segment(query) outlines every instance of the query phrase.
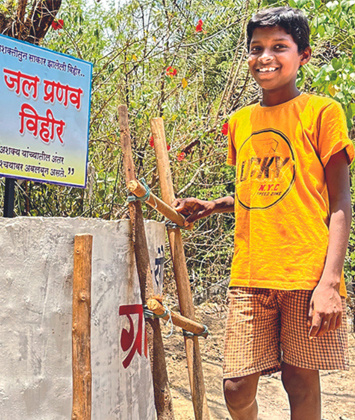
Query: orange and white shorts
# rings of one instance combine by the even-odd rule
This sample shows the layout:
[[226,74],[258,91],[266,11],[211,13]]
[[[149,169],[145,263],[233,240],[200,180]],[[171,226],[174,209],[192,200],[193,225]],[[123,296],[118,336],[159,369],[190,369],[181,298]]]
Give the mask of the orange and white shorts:
[[223,372],[224,379],[244,376],[259,372],[263,375],[268,374],[281,370],[282,362],[298,367],[317,370],[349,369],[348,352],[346,310],[345,298],[342,298],[343,308],[342,326],[338,329],[327,333],[323,336],[310,340],[308,335],[307,318],[312,291],[304,290],[289,291],[242,287],[233,287],[228,290],[229,310],[226,328],[225,338]]

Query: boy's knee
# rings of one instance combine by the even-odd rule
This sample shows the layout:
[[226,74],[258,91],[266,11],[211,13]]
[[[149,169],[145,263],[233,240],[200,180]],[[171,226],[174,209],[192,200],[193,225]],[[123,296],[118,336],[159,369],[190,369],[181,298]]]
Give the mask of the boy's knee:
[[320,391],[319,378],[319,373],[317,370],[313,370],[300,368],[294,366],[288,365],[284,363],[282,370],[282,382],[284,387],[286,391],[290,397],[300,397],[305,396],[312,397],[312,395],[317,396]]
[[234,410],[243,410],[249,408],[254,403],[256,395],[257,384],[258,376],[256,380],[252,378],[250,376],[239,378],[226,379],[224,382],[224,396],[228,407]]

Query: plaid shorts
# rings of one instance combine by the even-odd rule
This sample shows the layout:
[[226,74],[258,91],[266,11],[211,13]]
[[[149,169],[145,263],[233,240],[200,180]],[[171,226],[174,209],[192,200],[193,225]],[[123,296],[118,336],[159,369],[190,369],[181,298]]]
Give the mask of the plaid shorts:
[[281,370],[281,362],[302,368],[317,370],[329,370],[338,369],[347,370],[349,367],[347,333],[346,307],[345,298],[342,298],[343,308],[342,324],[339,329],[327,333],[323,336],[310,340],[308,335],[307,318],[312,291],[304,290],[289,291],[243,287],[232,287],[228,291],[229,311],[226,327],[224,352],[223,375],[225,379],[245,376],[259,372],[263,375],[272,373]]

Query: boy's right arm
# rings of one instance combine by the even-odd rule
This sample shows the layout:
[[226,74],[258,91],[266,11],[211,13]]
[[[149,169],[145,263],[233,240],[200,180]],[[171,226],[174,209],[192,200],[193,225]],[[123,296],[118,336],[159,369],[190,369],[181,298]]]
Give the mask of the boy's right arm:
[[177,211],[186,216],[186,222],[192,223],[199,219],[203,218],[215,213],[221,213],[234,212],[234,203],[235,201],[234,196],[229,196],[227,197],[223,197],[215,200],[209,201],[202,200],[195,198],[177,199],[172,203],[172,207]]

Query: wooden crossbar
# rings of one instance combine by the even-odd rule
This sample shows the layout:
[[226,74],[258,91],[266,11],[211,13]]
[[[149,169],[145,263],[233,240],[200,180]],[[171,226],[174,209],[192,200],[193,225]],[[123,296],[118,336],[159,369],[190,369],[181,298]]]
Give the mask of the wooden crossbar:
[[[171,318],[172,323],[177,326],[191,333],[195,334],[199,336],[207,337],[209,333],[203,325],[197,322],[183,316],[175,312],[172,311],[161,318],[167,321]],[[149,309],[155,314],[159,316],[163,315],[166,311],[165,307],[157,300],[152,298],[147,301],[148,310]]]
[[[144,201],[148,204],[170,220],[171,221],[176,224],[180,227],[188,228],[192,228],[194,226],[191,224],[188,226],[185,225],[185,218],[179,213],[151,192],[150,193],[149,197]],[[128,182],[127,187],[129,191],[138,197],[142,197],[146,194],[146,190],[144,186],[140,181],[136,180],[131,180],[133,181]]]

